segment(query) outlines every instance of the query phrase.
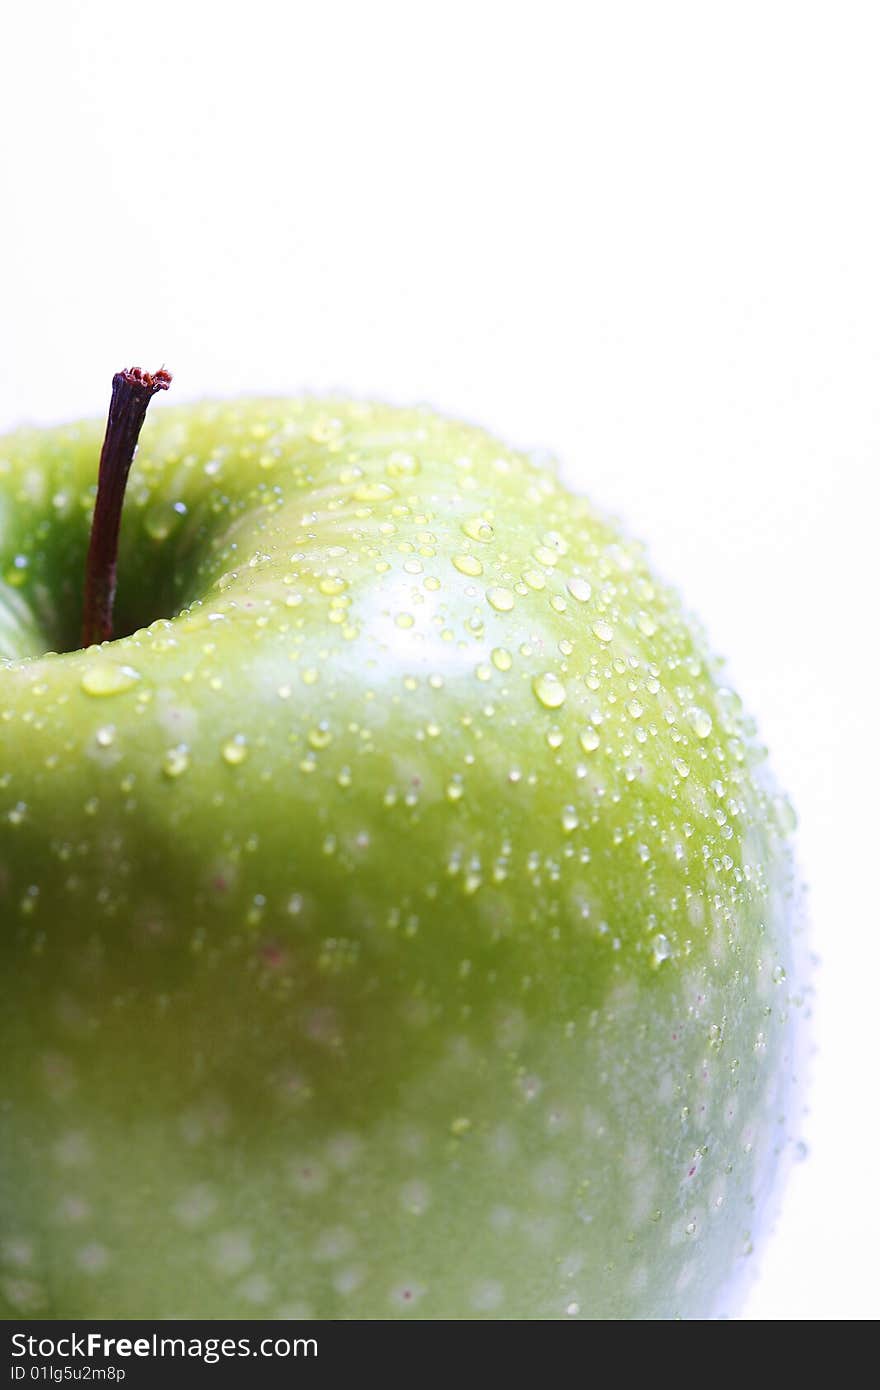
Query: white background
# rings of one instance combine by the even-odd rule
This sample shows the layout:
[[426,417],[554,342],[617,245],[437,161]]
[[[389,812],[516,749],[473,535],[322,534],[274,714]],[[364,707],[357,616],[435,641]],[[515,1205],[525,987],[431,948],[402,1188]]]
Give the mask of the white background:
[[810,885],[821,1004],[808,1159],[796,1169],[747,1314],[755,1318],[865,1318],[880,1314],[878,1165],[877,658],[877,470],[880,459],[880,20],[874,4],[577,3],[193,3],[31,2],[4,10],[0,135],[0,427],[105,413],[111,372],[126,363],[173,368],[175,400],[215,393],[336,388],[406,402],[422,400],[485,424],[518,445],[547,445],[563,457],[567,475],[649,541],[657,564],[707,620],[715,646],[726,653],[801,815],[801,858]]

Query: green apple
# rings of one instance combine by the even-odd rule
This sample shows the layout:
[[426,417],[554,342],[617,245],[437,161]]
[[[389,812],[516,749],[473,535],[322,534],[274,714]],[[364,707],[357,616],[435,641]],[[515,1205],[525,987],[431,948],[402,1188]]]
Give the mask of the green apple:
[[700,1318],[732,1308],[797,1125],[801,986],[790,808],[771,779],[753,726],[697,627],[634,544],[539,462],[428,411],[339,402],[268,399],[155,410],[131,477],[119,563],[118,640],[79,650],[82,580],[101,431],[94,423],[0,439],[0,1294],[7,1317]]

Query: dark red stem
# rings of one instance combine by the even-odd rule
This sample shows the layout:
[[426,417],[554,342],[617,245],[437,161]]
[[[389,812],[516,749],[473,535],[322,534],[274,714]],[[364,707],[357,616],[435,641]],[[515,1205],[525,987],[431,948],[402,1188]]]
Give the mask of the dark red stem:
[[98,487],[86,569],[82,635],[82,646],[86,647],[112,638],[120,523],[127,481],[150,400],[159,391],[168,390],[172,376],[163,368],[152,375],[132,367],[113,376],[110,407],[99,467]]

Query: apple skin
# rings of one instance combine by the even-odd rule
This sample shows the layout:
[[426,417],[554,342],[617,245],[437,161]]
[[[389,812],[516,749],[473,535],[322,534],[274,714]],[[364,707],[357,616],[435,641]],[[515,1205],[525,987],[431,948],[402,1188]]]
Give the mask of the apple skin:
[[563,486],[552,468],[513,452],[484,433],[422,411],[328,401],[266,400],[153,410],[133,472],[123,525],[117,629],[130,634],[100,648],[74,650],[101,428],[91,423],[0,440],[0,903],[0,1306],[8,1317],[700,1318],[735,1309],[749,1255],[797,1132],[800,1021],[805,1013],[791,812],[766,770],[765,752],[698,627],[648,568],[641,549]]

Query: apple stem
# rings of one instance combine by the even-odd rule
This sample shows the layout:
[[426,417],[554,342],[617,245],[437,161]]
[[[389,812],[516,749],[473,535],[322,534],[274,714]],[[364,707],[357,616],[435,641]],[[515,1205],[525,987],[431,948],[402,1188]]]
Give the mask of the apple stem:
[[140,433],[150,401],[157,392],[167,390],[171,383],[171,375],[163,368],[152,374],[131,367],[114,375],[108,418],[100,459],[98,485],[86,568],[82,634],[82,646],[86,647],[112,639],[120,524],[125,491]]

